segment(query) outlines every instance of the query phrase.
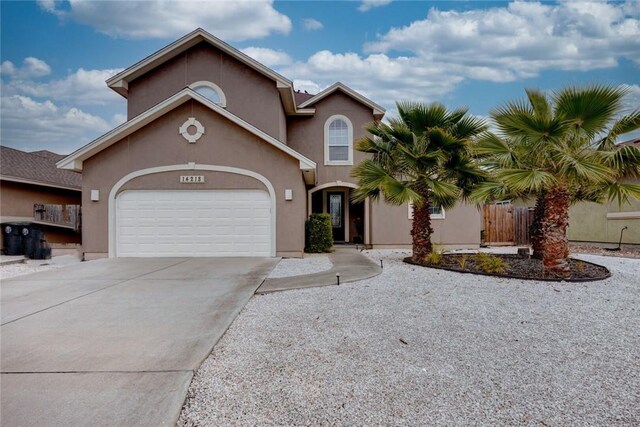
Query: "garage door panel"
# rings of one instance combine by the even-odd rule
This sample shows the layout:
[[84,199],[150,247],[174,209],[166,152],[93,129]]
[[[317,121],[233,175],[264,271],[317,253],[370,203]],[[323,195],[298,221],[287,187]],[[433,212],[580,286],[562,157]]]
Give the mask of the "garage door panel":
[[131,256],[151,257],[156,256],[271,256],[271,200],[267,192],[258,190],[167,191],[135,190],[122,192],[117,198],[116,231],[117,256],[125,257]]

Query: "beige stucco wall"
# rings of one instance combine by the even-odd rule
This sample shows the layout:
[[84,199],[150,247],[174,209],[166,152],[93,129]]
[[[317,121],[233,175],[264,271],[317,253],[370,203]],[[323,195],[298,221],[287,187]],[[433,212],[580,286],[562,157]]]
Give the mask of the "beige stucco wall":
[[[234,167],[253,171],[267,178],[275,188],[277,213],[276,250],[280,254],[300,255],[304,246],[304,223],[306,208],[305,188],[298,161],[195,101],[189,101],[138,131],[85,161],[83,176],[83,245],[88,259],[108,254],[108,196],[115,183],[127,174],[142,169],[166,165],[194,163]],[[130,182],[125,188],[154,189],[195,189],[194,184],[177,184],[178,176],[193,173],[189,172],[155,174]],[[264,188],[262,184],[252,179],[232,174],[197,172],[198,175],[205,175],[206,183],[198,188]],[[205,134],[194,144],[189,144],[178,132],[178,128],[189,117],[195,117],[205,128]],[[92,189],[100,190],[100,202],[90,202],[90,193]],[[284,201],[284,189],[293,189],[293,201]]]
[[[288,127],[288,145],[294,149],[317,163],[317,177],[318,185],[339,181],[355,183],[355,178],[351,177],[352,166],[324,166],[324,129],[327,119],[334,115],[344,115],[351,121],[353,128],[353,134],[354,142],[365,136],[366,132],[363,127],[374,120],[372,109],[354,100],[340,91],[337,91],[312,106],[317,109],[314,117],[295,117],[289,119]],[[354,149],[354,166],[367,157],[367,154],[359,152]]]
[[[26,217],[33,218],[34,212],[34,204],[70,204],[79,205],[81,201],[81,195],[79,191],[68,190],[7,181],[0,181],[0,216],[5,217]],[[58,229],[51,227],[45,227],[46,240],[51,243],[80,243],[80,235],[71,230]],[[0,247],[2,247],[2,241],[0,241]]]
[[[432,243],[441,245],[447,248],[477,248],[480,244],[481,214],[473,205],[459,204],[453,208],[446,210],[444,219],[432,219],[433,234],[431,239]],[[408,205],[394,206],[386,203],[382,199],[371,203],[371,237],[373,246],[405,246],[411,244],[411,230],[412,222],[408,214]]]
[[619,207],[617,203],[600,205],[595,203],[580,203],[570,208],[570,216],[569,239],[575,241],[602,242],[619,243],[621,229],[626,226],[629,228],[623,232],[623,243],[627,243],[640,244],[640,219],[607,219],[607,213],[626,212],[640,212],[640,202],[634,199],[630,204],[626,204]]
[[191,48],[129,83],[128,96],[128,115],[129,119],[143,112],[193,83],[199,81],[209,81],[219,86],[224,93],[227,101],[226,108],[231,112],[277,139],[286,142],[285,115],[275,81],[268,78],[211,45],[203,42]]

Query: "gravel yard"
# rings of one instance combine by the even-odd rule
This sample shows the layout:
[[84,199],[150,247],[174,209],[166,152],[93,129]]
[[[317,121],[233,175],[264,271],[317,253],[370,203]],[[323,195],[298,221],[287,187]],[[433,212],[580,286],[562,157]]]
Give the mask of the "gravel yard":
[[583,283],[550,283],[470,275],[406,265],[401,260],[409,251],[369,251],[373,260],[385,259],[383,274],[368,280],[335,287],[324,287],[254,296],[195,375],[178,425],[460,425],[521,425],[544,426],[577,425],[640,426],[640,260],[582,255],[583,259],[608,266],[614,276],[606,281]]
[[333,265],[327,254],[305,254],[303,258],[285,258],[281,260],[268,277],[271,278],[278,278],[294,276],[317,273],[323,271],[331,269]]
[[70,264],[80,262],[78,258],[72,255],[63,255],[61,256],[54,257],[48,260],[26,260],[22,263],[17,263],[0,266],[0,279],[8,279],[13,277],[25,275],[66,266]]

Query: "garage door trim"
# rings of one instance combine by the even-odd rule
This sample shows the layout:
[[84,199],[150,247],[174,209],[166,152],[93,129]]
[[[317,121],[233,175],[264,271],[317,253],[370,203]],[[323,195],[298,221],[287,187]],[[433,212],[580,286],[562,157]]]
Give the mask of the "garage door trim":
[[108,203],[109,233],[108,231],[109,245],[109,258],[117,257],[117,251],[116,232],[117,228],[116,219],[116,198],[120,189],[128,182],[135,178],[146,175],[167,172],[184,170],[224,172],[247,176],[251,177],[258,180],[264,184],[269,194],[271,202],[271,256],[276,256],[276,200],[274,187],[268,179],[257,173],[249,170],[232,167],[215,165],[192,164],[186,164],[170,165],[143,169],[129,173],[118,181],[112,188],[109,195]]

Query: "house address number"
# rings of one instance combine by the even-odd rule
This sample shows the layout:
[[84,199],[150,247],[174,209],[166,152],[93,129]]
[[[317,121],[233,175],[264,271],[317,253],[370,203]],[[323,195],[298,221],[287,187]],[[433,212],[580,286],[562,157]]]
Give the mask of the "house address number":
[[180,183],[204,183],[205,181],[204,176],[202,175],[198,175],[196,176],[192,175],[190,176],[180,176]]

